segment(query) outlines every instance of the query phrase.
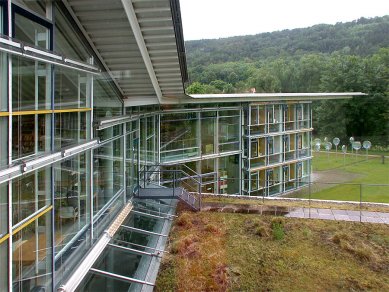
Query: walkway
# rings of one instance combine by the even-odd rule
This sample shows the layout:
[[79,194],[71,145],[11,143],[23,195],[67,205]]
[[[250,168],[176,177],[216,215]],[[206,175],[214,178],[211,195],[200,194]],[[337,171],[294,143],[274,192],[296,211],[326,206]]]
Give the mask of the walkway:
[[342,221],[363,222],[389,224],[389,212],[356,211],[352,210],[329,209],[321,208],[290,207],[262,205],[238,204],[227,204],[212,202],[205,202],[202,207],[202,211],[218,212],[237,213],[283,216],[293,218],[305,218]]
[[358,222],[381,223],[389,224],[389,213],[380,212],[362,211],[343,210],[333,209],[309,208],[293,208],[289,213],[284,215],[285,217],[302,218],[322,219],[327,220],[350,221]]

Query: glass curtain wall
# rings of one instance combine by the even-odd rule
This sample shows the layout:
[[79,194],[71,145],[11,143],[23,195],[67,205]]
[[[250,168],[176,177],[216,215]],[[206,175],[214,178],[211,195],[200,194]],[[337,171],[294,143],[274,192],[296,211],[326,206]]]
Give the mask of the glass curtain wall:
[[138,167],[139,137],[139,132],[138,121],[134,121],[126,124],[126,128],[127,132],[126,137],[126,149],[125,147],[126,155],[126,176],[127,198],[132,196],[138,183]]
[[235,151],[240,150],[240,110],[229,110],[227,111],[219,111],[218,128],[219,126],[219,153],[231,151]]
[[201,154],[203,155],[214,154],[216,150],[217,140],[217,113],[216,111],[211,111],[209,112],[201,112],[200,116],[201,120]]
[[190,113],[183,113],[165,114],[161,115],[161,124],[160,128],[161,142],[160,141],[161,162],[166,162],[196,157],[200,156],[199,125],[198,113],[188,112]]
[[52,222],[50,209],[47,209],[47,212],[42,212],[36,216],[32,222],[28,222],[22,229],[16,229],[12,236],[12,285],[13,291],[31,291],[39,289],[45,289],[50,290],[52,279],[52,243],[51,232],[52,228],[51,223]]
[[123,172],[123,156],[124,146],[123,144],[124,140],[122,136],[104,144],[102,146],[94,150],[94,194],[93,198],[94,206],[94,214],[100,211],[119,191],[123,190],[124,175]]

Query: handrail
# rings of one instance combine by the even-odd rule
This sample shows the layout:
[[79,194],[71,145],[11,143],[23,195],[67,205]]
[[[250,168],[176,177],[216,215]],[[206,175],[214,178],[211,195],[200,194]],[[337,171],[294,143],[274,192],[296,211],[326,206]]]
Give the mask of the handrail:
[[[154,169],[153,165],[148,169],[144,169],[140,171],[141,175],[140,175],[143,179],[139,181],[139,188],[142,188],[142,184],[144,189],[148,189],[150,185],[157,185],[163,187],[161,184],[161,178],[158,174],[164,173],[168,173],[173,174],[172,180],[167,181],[163,181],[164,184],[169,183],[173,184],[172,188],[172,192],[171,197],[177,197],[184,201],[189,205],[196,210],[200,210],[201,204],[201,200],[202,184],[195,177],[191,176],[184,171],[175,169],[171,170],[161,170],[157,164]],[[194,185],[191,185],[187,180],[194,182]],[[141,189],[138,189],[138,196],[141,197],[139,194]],[[175,192],[180,189],[179,193]],[[187,191],[189,188],[191,192]],[[154,181],[156,177],[157,181]],[[146,197],[148,196],[142,195]]]

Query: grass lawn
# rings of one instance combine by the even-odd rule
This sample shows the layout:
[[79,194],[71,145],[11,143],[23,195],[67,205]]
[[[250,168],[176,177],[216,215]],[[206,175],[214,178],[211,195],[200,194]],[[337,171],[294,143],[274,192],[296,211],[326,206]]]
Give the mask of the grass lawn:
[[[313,184],[311,190],[311,198],[317,199],[340,200],[360,201],[360,192],[362,192],[362,201],[367,202],[372,202],[389,203],[389,159],[385,159],[385,164],[382,164],[381,157],[371,157],[367,160],[365,155],[344,155],[340,153],[337,154],[333,153],[328,154],[323,152],[315,152],[312,163],[314,173],[325,176]],[[327,185],[320,182],[331,182],[330,178],[326,181],[325,177],[333,171],[334,175],[347,177],[348,176],[353,178],[343,184]],[[300,197],[308,198],[307,191],[302,191]],[[387,185],[382,187],[382,184]]]
[[361,290],[389,291],[389,231],[387,225],[300,219],[242,214],[205,212],[199,213],[182,212],[176,220],[170,236],[169,253],[165,253],[156,285],[156,291],[331,291],[346,290],[350,291]]

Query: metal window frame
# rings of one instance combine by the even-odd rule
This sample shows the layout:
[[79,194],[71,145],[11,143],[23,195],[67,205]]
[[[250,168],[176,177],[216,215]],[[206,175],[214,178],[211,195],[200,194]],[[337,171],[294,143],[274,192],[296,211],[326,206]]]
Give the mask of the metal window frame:
[[18,14],[42,26],[46,27],[49,31],[49,49],[52,50],[53,48],[53,23],[47,19],[45,19],[21,7],[13,3],[11,5],[11,14],[12,26],[11,30],[12,32],[12,37],[15,37],[16,27],[16,14]]

